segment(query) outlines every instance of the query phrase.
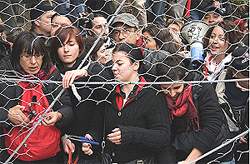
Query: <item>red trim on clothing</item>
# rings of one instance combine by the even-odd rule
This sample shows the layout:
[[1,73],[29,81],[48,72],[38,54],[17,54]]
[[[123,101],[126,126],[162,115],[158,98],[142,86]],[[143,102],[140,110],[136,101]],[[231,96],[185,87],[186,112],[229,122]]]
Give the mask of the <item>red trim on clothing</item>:
[[[118,109],[121,110],[123,106],[123,97],[121,95],[121,89],[119,85],[118,84],[115,90],[115,93],[117,93],[116,96],[116,101]],[[144,88],[145,84],[140,84],[137,89],[136,92],[135,97],[142,88],[143,86]],[[133,100],[134,97],[132,97],[128,99],[124,105],[124,106],[128,104],[129,102]],[[145,78],[141,76],[141,80],[138,82],[146,82]]]
[[144,51],[145,45],[143,39],[140,37],[137,42],[136,44],[137,48],[138,46],[142,52],[142,53],[144,57]]
[[185,18],[190,16],[190,12],[191,4],[191,0],[188,0],[186,7],[185,16]]

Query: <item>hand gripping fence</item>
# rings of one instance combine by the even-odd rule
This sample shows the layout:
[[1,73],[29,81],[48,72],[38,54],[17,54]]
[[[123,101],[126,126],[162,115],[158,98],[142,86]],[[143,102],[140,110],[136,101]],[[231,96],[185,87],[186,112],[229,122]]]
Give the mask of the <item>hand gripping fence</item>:
[[[8,164],[21,147],[30,136],[38,125],[39,125],[45,116],[51,109],[55,103],[60,97],[65,90],[65,88],[63,88],[55,98],[53,102],[51,104],[46,110],[42,116],[43,117],[40,117],[38,122],[34,125],[34,127],[28,134],[17,148],[10,156],[5,162],[5,164]],[[82,61],[80,65],[79,64],[78,69],[80,69],[87,59],[91,53],[98,42],[102,36],[113,20],[114,18],[118,13],[125,2],[127,0],[123,0],[119,7],[117,9],[112,17],[109,21],[100,35],[97,39],[94,44],[89,51],[86,56]]]
[[238,139],[239,139],[244,136],[248,134],[250,131],[250,129],[249,129],[245,131],[231,139],[225,142],[224,142],[219,146],[208,152],[204,154],[198,158],[189,163],[190,164],[194,163],[204,158],[220,149],[233,142]]

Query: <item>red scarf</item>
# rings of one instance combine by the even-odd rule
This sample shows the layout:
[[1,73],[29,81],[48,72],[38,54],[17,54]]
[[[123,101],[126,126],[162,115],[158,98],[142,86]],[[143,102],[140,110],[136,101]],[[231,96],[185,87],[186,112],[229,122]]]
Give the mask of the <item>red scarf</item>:
[[46,74],[47,73],[43,70],[39,70],[39,72],[38,73],[33,75],[28,74],[24,74],[26,73],[22,71],[22,73],[23,73],[25,78],[32,78],[36,77],[40,79],[42,79]]
[[198,113],[196,108],[194,104],[193,105],[192,94],[192,84],[190,84],[186,86],[183,91],[178,97],[176,101],[172,100],[169,96],[165,95],[167,101],[170,118],[170,123],[172,123],[172,121],[174,118],[174,116],[179,117],[184,115],[185,113],[187,120],[187,129],[188,131],[189,127],[193,126],[193,130],[195,131],[199,131],[200,130]]

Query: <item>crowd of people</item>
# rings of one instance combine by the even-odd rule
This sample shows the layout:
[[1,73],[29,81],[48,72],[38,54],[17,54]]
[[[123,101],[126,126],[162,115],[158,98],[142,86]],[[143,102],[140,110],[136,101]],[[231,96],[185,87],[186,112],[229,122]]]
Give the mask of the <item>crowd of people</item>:
[[[249,43],[248,19],[235,19],[232,15],[232,7],[229,2],[219,1],[197,1],[185,0],[181,1],[161,0],[156,2],[152,0],[135,0],[121,7],[121,0],[114,1],[107,3],[101,1],[95,4],[88,2],[59,0],[53,5],[43,1],[33,4],[30,9],[31,30],[20,32],[15,38],[7,39],[4,27],[0,25],[1,46],[0,76],[12,80],[1,80],[0,87],[0,162],[5,162],[13,154],[11,161],[16,164],[55,163],[124,163],[129,164],[142,163],[149,164],[154,163],[161,164],[185,164],[191,162],[230,139],[249,129]],[[249,163],[249,136],[245,135],[194,163],[206,163],[211,162],[226,164]],[[203,49],[194,46],[198,42],[202,42]],[[117,8],[121,8],[120,13],[113,15]],[[197,52],[202,53],[197,60],[195,56]],[[188,31],[183,30],[186,25],[190,26]],[[184,35],[191,37],[191,43]],[[129,13],[127,7],[132,7]],[[202,31],[203,26],[208,30]],[[193,47],[199,50],[193,51]]]

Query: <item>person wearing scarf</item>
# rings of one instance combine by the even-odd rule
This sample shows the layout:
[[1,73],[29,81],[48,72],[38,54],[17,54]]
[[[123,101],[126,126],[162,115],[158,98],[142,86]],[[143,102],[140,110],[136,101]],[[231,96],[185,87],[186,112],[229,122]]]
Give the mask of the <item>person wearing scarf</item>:
[[[179,55],[169,55],[168,57],[156,66],[157,82],[173,82],[169,84],[158,84],[159,91],[164,93],[169,113],[169,117],[171,125],[171,141],[173,148],[171,153],[175,154],[176,161],[179,164],[185,164],[191,162],[210,150],[219,145],[229,137],[229,129],[223,121],[224,116],[217,101],[217,97],[212,85],[207,83],[193,83],[193,81],[204,81],[206,78],[195,72],[188,72],[187,66],[190,64],[188,60]],[[221,162],[230,162],[234,160],[232,155],[230,153],[222,158],[217,156],[218,155],[214,153],[196,163],[206,163],[216,158]],[[219,151],[223,153],[229,151],[228,146]],[[160,163],[166,163],[169,159],[162,157],[163,161]],[[166,151],[165,155],[170,152]],[[190,83],[183,83],[188,82]]]
[[[94,114],[96,110],[102,107],[102,103],[97,104],[99,101],[104,99],[107,94],[103,89],[96,89],[95,86],[87,84],[73,84],[74,79],[80,82],[104,81],[102,77],[102,72],[103,68],[96,64],[90,67],[91,63],[88,59],[80,69],[79,67],[86,56],[85,43],[81,34],[77,27],[71,26],[73,27],[62,27],[58,29],[55,33],[56,37],[52,39],[51,44],[51,55],[52,61],[60,71],[62,77],[68,79],[66,86],[63,79],[63,85],[69,92],[71,101],[73,106],[74,117],[74,121],[70,125],[64,129],[63,133],[69,135],[84,136],[88,129],[93,118]],[[90,156],[86,155],[80,150],[81,142],[73,141],[63,136],[61,138],[63,144],[64,152],[64,163],[67,163],[68,158],[68,154],[71,152],[75,152],[73,156],[73,160],[74,162],[77,154],[79,154],[79,162],[86,163],[99,163],[97,155],[100,151],[99,147],[95,147],[96,153]],[[74,72],[79,71],[81,74],[74,76]],[[72,79],[72,84],[68,83]],[[90,68],[92,72],[89,71]]]
[[[19,146],[19,142],[23,137],[27,136],[30,129],[35,128],[31,135],[27,139],[25,144],[21,146],[17,154],[14,155],[15,159],[11,159],[15,163],[35,163],[38,161],[42,163],[57,163],[57,154],[60,150],[59,144],[60,142],[60,130],[71,122],[73,118],[73,113],[68,92],[64,90],[56,103],[51,108],[39,124],[36,124],[48,107],[47,106],[52,104],[56,96],[64,89],[57,84],[39,82],[42,80],[61,81],[62,79],[57,69],[51,65],[49,57],[43,40],[34,33],[35,32],[23,32],[18,35],[14,43],[12,52],[10,56],[8,56],[6,62],[2,62],[0,65],[1,75],[12,78],[17,80],[9,80],[0,84],[1,97],[0,108],[1,135],[2,133],[2,126],[8,134],[12,133],[11,135],[4,137],[0,137],[1,149],[6,151],[1,152],[1,161],[6,161],[2,157],[6,158],[13,153],[11,149],[16,150],[16,145]],[[25,103],[30,102],[34,102],[29,104],[38,105],[34,109],[31,105],[28,112]],[[54,138],[49,140],[56,144],[51,144],[49,148],[44,145],[51,136]],[[25,132],[20,135],[20,132],[23,128]],[[32,149],[32,150],[28,147],[36,147],[36,150]],[[35,151],[42,151],[37,155]],[[15,138],[10,137],[16,135],[19,136]],[[36,100],[37,96],[42,98]],[[27,113],[32,110],[32,114]],[[7,150],[9,154],[4,154]],[[27,132],[25,130],[28,126]],[[10,146],[7,145],[11,142]],[[39,125],[36,128],[35,125]]]
[[[204,47],[204,51],[205,53],[203,54],[204,60],[201,67],[197,68],[199,69],[203,72],[206,78],[210,81],[215,81],[220,75],[223,70],[224,69],[228,66],[232,59],[232,53],[237,47],[243,45],[242,41],[243,35],[235,24],[231,21],[227,20],[222,20],[224,21],[219,22],[217,26],[211,26],[206,33],[203,40]],[[213,85],[215,89],[216,83],[213,84]]]

